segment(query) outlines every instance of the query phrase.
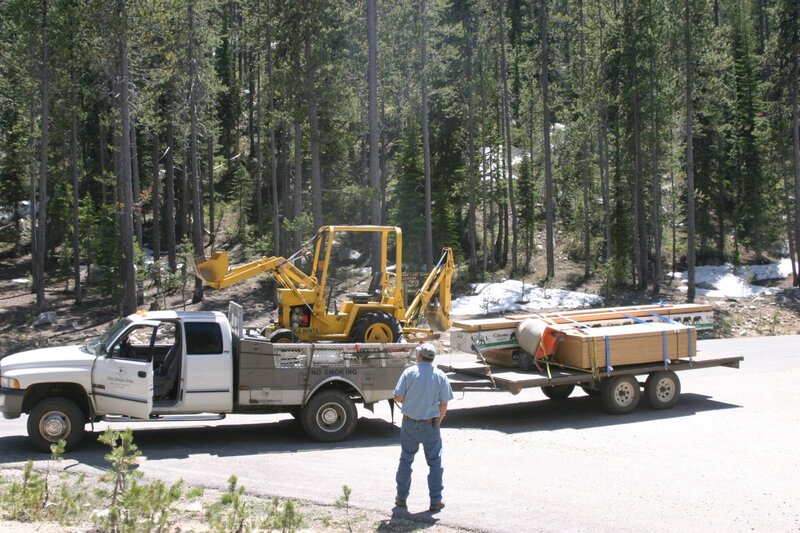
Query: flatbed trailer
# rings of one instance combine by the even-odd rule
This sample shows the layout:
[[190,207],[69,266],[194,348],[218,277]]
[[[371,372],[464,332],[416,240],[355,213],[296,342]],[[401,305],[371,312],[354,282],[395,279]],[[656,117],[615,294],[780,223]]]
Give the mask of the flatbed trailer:
[[[673,407],[678,401],[681,389],[677,372],[697,369],[717,367],[739,368],[743,356],[721,356],[714,354],[698,352],[694,357],[677,359],[665,366],[664,362],[632,365],[616,365],[610,370],[602,367],[592,371],[564,367],[555,363],[543,361],[539,363],[540,369],[525,371],[481,362],[456,362],[438,365],[447,375],[453,391],[503,391],[518,395],[523,389],[540,388],[548,398],[556,400],[566,399],[578,385],[590,396],[600,396],[607,411],[613,414],[626,414],[636,409],[644,395],[651,408],[666,409]],[[638,377],[645,377],[645,381],[640,382]]]

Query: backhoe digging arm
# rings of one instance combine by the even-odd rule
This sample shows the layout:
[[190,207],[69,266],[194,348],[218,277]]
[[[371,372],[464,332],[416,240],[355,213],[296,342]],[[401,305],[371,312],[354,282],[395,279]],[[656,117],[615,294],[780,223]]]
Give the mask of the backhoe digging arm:
[[437,309],[428,309],[428,321],[430,325],[442,330],[449,329],[452,323],[450,315],[451,305],[451,281],[455,267],[452,249],[444,248],[441,257],[420,288],[413,301],[406,310],[405,322],[408,327],[417,327],[424,310],[428,307],[432,298],[438,292],[439,304]]

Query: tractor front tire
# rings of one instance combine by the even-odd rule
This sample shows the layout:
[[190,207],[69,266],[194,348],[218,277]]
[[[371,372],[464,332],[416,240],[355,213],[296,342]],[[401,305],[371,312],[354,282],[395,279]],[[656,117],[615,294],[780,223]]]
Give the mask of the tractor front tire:
[[388,313],[384,312],[367,312],[360,316],[356,321],[352,328],[350,336],[354,342],[377,343],[386,343],[399,342],[403,334],[402,327],[397,319]]

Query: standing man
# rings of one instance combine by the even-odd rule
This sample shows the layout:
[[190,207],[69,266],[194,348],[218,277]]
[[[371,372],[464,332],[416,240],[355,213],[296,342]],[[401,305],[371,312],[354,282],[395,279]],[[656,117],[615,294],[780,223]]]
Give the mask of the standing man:
[[423,343],[416,350],[416,365],[407,368],[401,376],[394,391],[394,401],[402,405],[401,454],[396,476],[397,492],[395,503],[397,507],[406,507],[411,483],[412,463],[421,443],[429,467],[428,482],[430,501],[430,512],[437,512],[445,507],[442,497],[443,483],[443,470],[441,461],[442,445],[440,426],[445,416],[448,402],[454,397],[448,380],[444,373],[432,364],[436,354],[436,348],[430,343]]

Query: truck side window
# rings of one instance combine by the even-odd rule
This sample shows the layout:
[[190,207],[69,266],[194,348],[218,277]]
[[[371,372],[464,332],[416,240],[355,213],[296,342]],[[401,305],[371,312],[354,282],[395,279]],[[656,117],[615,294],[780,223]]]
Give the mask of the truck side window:
[[154,328],[151,325],[134,327],[126,333],[112,348],[109,356],[116,358],[130,359],[144,361],[149,360],[150,354],[150,347]]
[[223,352],[223,342],[221,328],[219,324],[215,322],[185,322],[184,327],[186,336],[187,354],[218,354]]

